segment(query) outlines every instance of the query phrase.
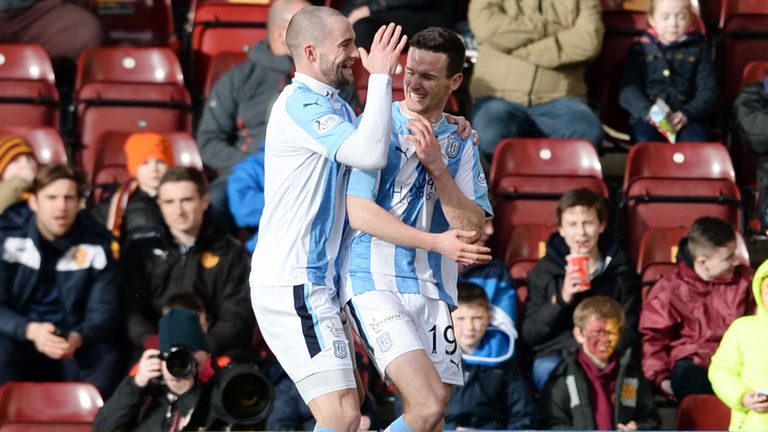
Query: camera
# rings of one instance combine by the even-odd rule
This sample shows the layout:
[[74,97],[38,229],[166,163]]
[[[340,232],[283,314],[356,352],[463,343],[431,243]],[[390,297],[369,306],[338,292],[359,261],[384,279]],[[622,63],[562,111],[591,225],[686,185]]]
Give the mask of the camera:
[[274,401],[274,388],[268,379],[260,373],[259,368],[253,364],[231,363],[217,373],[217,382],[212,393],[211,405],[215,416],[226,425],[232,426],[236,425],[245,426],[255,424],[265,419],[272,410]]
[[173,376],[177,378],[184,378],[189,376],[194,373],[197,363],[192,351],[181,345],[174,345],[166,352],[162,352],[159,356],[160,359],[165,361],[168,372]]

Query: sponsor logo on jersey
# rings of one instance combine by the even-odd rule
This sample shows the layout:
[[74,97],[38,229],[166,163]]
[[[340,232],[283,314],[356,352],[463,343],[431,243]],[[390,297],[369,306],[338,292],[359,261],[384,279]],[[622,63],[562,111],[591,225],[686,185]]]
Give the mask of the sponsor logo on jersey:
[[339,122],[340,118],[338,115],[332,114],[328,114],[314,121],[313,125],[316,131],[322,133],[326,132]]

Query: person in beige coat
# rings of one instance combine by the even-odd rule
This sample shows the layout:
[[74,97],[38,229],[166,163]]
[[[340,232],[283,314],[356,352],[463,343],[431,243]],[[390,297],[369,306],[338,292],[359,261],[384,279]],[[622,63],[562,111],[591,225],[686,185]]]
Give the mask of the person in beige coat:
[[471,114],[472,125],[480,132],[482,153],[490,160],[497,143],[505,137],[563,137],[584,138],[590,141],[599,149],[603,139],[601,122],[584,101],[587,91],[584,76],[586,66],[600,51],[604,30],[600,10],[600,0],[471,0],[468,15],[470,27],[478,42],[478,56],[470,89],[475,102]]

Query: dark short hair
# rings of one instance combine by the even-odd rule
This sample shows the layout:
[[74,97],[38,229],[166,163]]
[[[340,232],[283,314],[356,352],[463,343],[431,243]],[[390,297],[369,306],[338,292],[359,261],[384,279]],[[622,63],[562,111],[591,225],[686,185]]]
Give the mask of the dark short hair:
[[163,310],[169,310],[175,308],[184,308],[201,314],[206,312],[205,306],[199,296],[191,292],[181,292],[172,295],[165,300],[163,304]]
[[204,196],[207,192],[208,185],[207,181],[202,172],[192,167],[174,167],[166,172],[161,179],[158,188],[167,183],[188,181],[194,183],[200,196]]
[[469,282],[460,282],[458,285],[458,304],[468,304],[480,306],[490,310],[490,302],[487,294],[485,290],[477,284]]
[[415,34],[410,40],[409,47],[440,54],[445,54],[447,58],[446,74],[449,78],[461,72],[464,63],[466,50],[464,45],[460,37],[452,31],[444,28],[436,27],[430,27]]
[[736,240],[735,229],[729,224],[719,218],[706,216],[695,220],[687,236],[689,249],[694,258],[700,257],[709,258],[716,248],[723,247]]
[[59,180],[64,179],[72,181],[77,185],[77,197],[81,198],[85,197],[87,185],[84,173],[82,171],[64,163],[54,163],[48,165],[42,166],[33,180],[30,189],[31,195],[37,195],[43,189],[52,183]]
[[623,329],[625,318],[624,312],[618,302],[611,298],[599,295],[586,298],[577,305],[573,314],[573,321],[575,326],[581,329],[585,328],[590,319],[613,319],[618,322],[619,328]]
[[560,198],[556,212],[557,224],[561,226],[562,220],[562,214],[568,209],[579,206],[593,209],[596,211],[599,223],[605,223],[607,220],[607,207],[604,198],[588,188],[578,188],[567,192]]

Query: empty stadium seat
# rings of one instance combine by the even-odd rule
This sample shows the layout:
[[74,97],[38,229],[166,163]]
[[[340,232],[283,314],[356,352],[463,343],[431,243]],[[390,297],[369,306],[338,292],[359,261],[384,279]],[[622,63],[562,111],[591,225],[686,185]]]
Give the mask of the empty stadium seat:
[[30,128],[18,127],[14,128],[8,127],[0,127],[0,135],[9,134],[14,134],[22,136],[31,144],[35,152],[36,161],[41,164],[47,164],[55,162],[62,162],[66,163],[68,159],[62,138],[57,130],[50,127]]
[[106,42],[110,44],[124,44],[146,46],[167,46],[178,50],[179,44],[174,29],[171,0],[156,0],[154,1],[110,2],[98,2],[97,15],[105,30]]
[[10,422],[74,423],[91,423],[102,405],[103,401],[97,389],[89,383],[77,382],[9,382],[0,387],[0,424]]
[[99,47],[89,49],[82,53],[78,60],[78,66],[76,84],[76,91],[80,90],[86,85],[92,83],[124,83],[167,84],[184,85],[184,79],[181,66],[175,53],[168,48],[160,47]]
[[209,67],[209,69],[206,75],[206,80],[203,89],[203,95],[207,98],[213,87],[221,76],[239,64],[245,62],[247,59],[247,52],[222,52],[215,55]]
[[680,402],[675,422],[675,430],[728,430],[730,419],[730,409],[714,395],[709,395],[701,394],[699,395],[689,395]]
[[697,218],[703,216],[716,216],[732,224],[739,231],[741,227],[741,194],[735,182],[735,174],[727,149],[720,143],[640,143],[632,147],[628,156],[624,179],[622,207],[624,211],[624,250],[633,261],[637,262],[641,238],[648,228],[689,226]]
[[720,20],[721,31],[720,62],[721,73],[720,77],[722,96],[726,102],[732,102],[736,97],[741,84],[741,77],[746,65],[754,61],[768,61],[768,7],[768,2],[761,0],[724,0]]
[[59,96],[56,88],[53,69],[50,58],[44,48],[38,45],[10,44],[0,44],[0,127],[43,127],[47,126],[58,127],[59,121]]

